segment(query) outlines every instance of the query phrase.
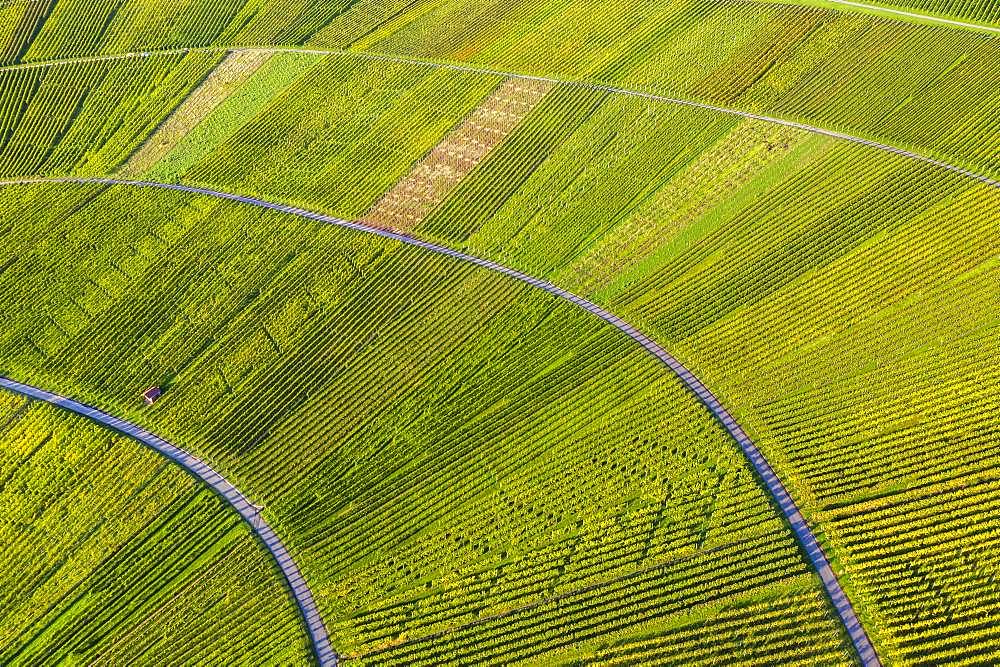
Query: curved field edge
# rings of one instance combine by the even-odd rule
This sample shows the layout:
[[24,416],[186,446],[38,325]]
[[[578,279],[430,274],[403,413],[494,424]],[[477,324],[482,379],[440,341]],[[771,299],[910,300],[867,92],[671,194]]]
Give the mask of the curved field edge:
[[[57,183],[69,183],[163,189],[224,199],[370,234],[409,245],[491,271],[524,283],[569,303],[604,321],[623,333],[661,363],[667,366],[682,384],[708,411],[739,446],[790,526],[797,541],[820,578],[838,616],[863,664],[878,665],[878,658],[850,603],[839,584],[821,547],[789,494],[759,450],[711,392],[679,362],[652,340],[609,311],[549,283],[491,261],[472,256],[453,249],[419,240],[407,235],[250,197],[181,185],[109,179],[64,179],[52,179]],[[53,183],[42,179],[15,183],[11,185]]]
[[[920,0],[913,2],[891,2],[873,3],[854,2],[850,0],[791,0],[791,4],[830,8],[841,11],[866,13],[876,16],[922,25],[940,25],[989,34],[1000,34],[1000,26],[996,20],[987,23],[976,21],[976,16],[964,17],[963,13],[932,12],[925,9]],[[962,20],[970,17],[973,20]]]
[[[702,101],[692,97],[675,97],[645,90],[578,78],[538,75],[454,61],[396,55],[389,53],[336,49],[320,49],[303,46],[282,46],[264,47],[249,46],[245,47],[188,47],[102,55],[11,65],[0,68],[0,72],[124,61],[150,58],[194,55],[221,56],[284,54],[306,58],[337,57],[436,69],[491,78],[502,78],[572,87],[597,92],[630,97],[764,122],[860,145],[945,169],[994,187],[1000,187],[1000,181],[966,163],[956,161],[946,152],[903,147],[880,139],[879,132],[868,132],[857,135],[808,122],[797,114],[775,115]],[[157,111],[161,122],[135,138],[129,152],[120,154],[117,163],[90,162],[78,165],[68,170],[82,176],[101,176],[117,170],[122,177],[138,177],[140,173],[127,159],[134,158],[139,151],[138,141],[154,138],[163,121],[168,121],[167,112],[181,111],[195,89],[192,83],[172,102],[173,106]],[[214,105],[225,101],[233,90],[220,90],[221,98],[208,107],[202,100],[199,113],[209,114]],[[167,163],[148,170],[145,176],[162,179],[161,170],[177,170]],[[13,170],[4,170],[9,175],[38,175],[31,169]],[[210,150],[212,142],[196,141],[196,150],[206,152]],[[67,171],[64,167],[55,172],[48,167],[42,175],[57,176]],[[286,86],[308,69],[307,65],[286,80]],[[187,131],[202,129],[197,126],[202,117],[188,120],[194,125]],[[175,141],[185,142],[188,138],[182,133]],[[167,171],[170,176],[182,176],[182,172]],[[185,156],[189,166],[193,159]],[[206,71],[202,76],[209,76],[212,71]],[[250,118],[244,118],[241,123],[248,123]]]
[[[550,149],[548,159],[525,179],[506,185],[525,160],[525,143],[504,147],[459,185],[454,195],[415,232],[423,238],[464,249],[545,278],[623,315],[666,346],[712,386],[780,472],[808,518],[820,525],[848,588],[886,660],[982,655],[996,640],[978,631],[978,619],[998,608],[990,592],[989,526],[992,506],[980,457],[989,451],[996,398],[990,327],[995,325],[998,190],[951,173],[856,146],[769,129],[756,121],[702,126],[675,115],[651,116],[649,105],[615,103],[599,111]],[[950,534],[929,523],[925,494],[956,483],[968,469],[980,499],[966,516],[937,517],[955,528]],[[955,601],[931,608],[913,601],[930,575]],[[924,434],[934,437],[933,487],[918,463]],[[965,548],[976,557],[947,556],[921,544],[932,539]],[[953,612],[977,628],[974,641],[965,642],[952,621]],[[906,562],[910,550],[919,550],[931,574]],[[958,529],[975,534],[984,551],[965,546]],[[919,624],[930,636],[916,641],[910,635]],[[920,507],[910,521],[902,507]],[[947,488],[955,506],[960,492]]]
[[[336,15],[307,42],[315,48],[346,48],[567,79],[582,79],[789,118],[857,135],[872,136],[893,145],[931,153],[974,170],[996,174],[995,146],[988,145],[998,102],[995,77],[983,63],[996,61],[996,39],[956,29],[920,26],[828,9],[768,3],[666,2],[652,8],[632,0],[620,7],[577,7],[565,0],[552,4],[490,2],[486,4],[455,0],[443,3],[420,3],[380,17],[369,10],[396,6],[378,2],[341,7],[322,6],[304,12],[321,25],[324,11]],[[136,43],[111,41],[100,51],[124,53],[146,49],[211,46],[212,40],[189,39],[171,30],[176,41],[164,43],[139,30]],[[158,13],[122,11],[116,18],[140,21],[163,19],[168,9],[160,5]],[[92,52],[70,37],[67,50],[51,49],[50,56],[69,56]],[[564,34],[571,25],[573,42],[584,47],[565,50],[555,37]],[[67,35],[74,35],[74,22],[95,20],[68,12]],[[250,45],[254,40],[222,40],[224,45]],[[987,145],[975,146],[962,141],[971,134]],[[639,26],[630,26],[624,16],[642,16]],[[373,31],[360,26],[374,18]],[[903,60],[901,53],[921,55]],[[302,18],[291,10],[287,19]]]
[[337,664],[337,656],[330,645],[328,637],[311,592],[287,549],[260,513],[259,509],[224,477],[210,467],[205,461],[134,424],[69,398],[23,383],[0,376],[0,387],[73,413],[91,420],[102,426],[134,440],[167,458],[206,485],[238,513],[241,518],[251,529],[261,544],[270,554],[283,576],[298,607],[310,637],[318,664],[324,666]]
[[[856,530],[856,528],[852,528],[852,530]],[[715,385],[714,381],[713,383],[713,387]],[[828,482],[823,482],[826,484],[828,484]],[[239,188],[235,188],[233,189],[237,189]],[[880,474],[882,474],[881,472]]]
[[1000,14],[996,14],[992,19],[985,22],[973,12],[953,12],[931,11],[928,7],[933,0],[914,0],[910,2],[883,2],[875,4],[856,2],[849,0],[804,0],[801,4],[821,6],[833,6],[837,8],[848,8],[847,11],[861,11],[896,19],[901,19],[925,25],[938,24],[994,34],[1000,33]]
[[278,570],[238,516],[216,496],[183,471],[137,443],[73,413],[0,389],[0,551],[5,567],[0,576],[0,661],[7,665],[204,663],[236,660],[246,665],[310,664],[309,640],[292,600],[285,593]]

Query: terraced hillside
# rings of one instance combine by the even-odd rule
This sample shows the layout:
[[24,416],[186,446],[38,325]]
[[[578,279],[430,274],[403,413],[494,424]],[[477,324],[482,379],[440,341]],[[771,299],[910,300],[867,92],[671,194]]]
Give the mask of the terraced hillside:
[[[173,193],[58,185],[2,189],[10,226],[10,261],[3,275],[5,373],[112,407],[208,457],[251,497],[263,502],[264,514],[293,550],[320,604],[336,647],[349,656],[384,661],[599,655],[613,636],[624,644],[656,637],[668,649],[675,632],[687,637],[694,655],[712,656],[714,624],[753,623],[745,608],[763,604],[778,624],[745,647],[749,658],[778,641],[803,658],[844,661],[848,653],[813,576],[736,446],[644,350],[596,318],[509,279],[396,244],[243,206]],[[152,410],[139,409],[135,393],[148,383],[166,386],[167,394]],[[22,279],[42,263],[52,283],[43,286]],[[811,622],[799,627],[795,620],[804,607]],[[89,256],[87,275],[74,259]],[[624,590],[634,602],[621,605]]]
[[[995,550],[1000,212],[1000,41],[990,3],[777,3],[742,0],[423,2],[43,0],[0,7],[0,266],[0,374],[89,402],[163,436],[221,472],[285,542],[289,553],[269,555],[232,507],[134,442],[7,395],[6,475],[45,490],[21,508],[17,484],[0,483],[13,514],[11,559],[31,541],[56,546],[31,566],[46,574],[54,558],[75,580],[44,575],[8,586],[19,611],[0,621],[0,661],[183,662],[350,663],[978,664],[998,660]],[[155,537],[107,498],[111,472],[79,452],[111,451],[132,480],[166,480],[138,517],[163,522]],[[302,590],[313,597],[338,657],[318,652],[292,599]],[[83,496],[76,533],[56,536],[49,518]],[[293,561],[305,579],[288,589],[277,566]],[[138,394],[153,384],[165,393],[146,407]],[[120,602],[105,614],[89,611],[107,596]],[[129,581],[121,563],[142,564]]]

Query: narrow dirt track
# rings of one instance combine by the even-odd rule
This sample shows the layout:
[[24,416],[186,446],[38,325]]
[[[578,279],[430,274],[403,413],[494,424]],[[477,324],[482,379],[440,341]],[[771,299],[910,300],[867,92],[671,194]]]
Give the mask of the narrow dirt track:
[[186,185],[106,178],[67,178],[0,180],[0,186],[57,183],[97,184],[165,189],[235,201],[398,241],[496,272],[530,285],[584,309],[620,330],[670,369],[680,381],[708,410],[740,447],[790,526],[795,536],[818,575],[864,667],[881,667],[881,662],[851,603],[831,567],[829,560],[799,509],[763,454],[714,394],[680,362],[647,336],[607,310],[550,283],[497,263],[442,246],[387,230],[257,198]]

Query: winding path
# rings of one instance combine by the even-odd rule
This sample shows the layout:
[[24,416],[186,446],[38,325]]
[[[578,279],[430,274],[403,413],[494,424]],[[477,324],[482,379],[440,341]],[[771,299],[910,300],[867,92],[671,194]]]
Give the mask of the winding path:
[[294,597],[309,633],[315,655],[320,667],[337,667],[338,657],[331,647],[326,630],[311,592],[300,571],[280,539],[252,503],[231,483],[201,459],[134,424],[72,399],[0,376],[0,387],[36,400],[42,401],[90,419],[105,427],[138,441],[173,461],[217,492],[226,502],[236,510],[275,559]]
[[130,58],[140,58],[158,55],[183,54],[195,52],[211,52],[228,53],[241,52],[300,53],[324,56],[347,56],[374,61],[397,63],[514,79],[537,81],[638,98],[669,104],[695,108],[783,126],[864,146],[935,166],[1000,189],[1000,181],[987,176],[933,157],[895,146],[853,135],[800,122],[687,99],[677,98],[626,88],[591,82],[532,75],[471,65],[397,56],[383,53],[337,50],[314,49],[305,47],[191,47],[105,55],[26,63],[0,67],[0,71],[11,69],[22,69]]
[[[694,394],[736,442],[749,460],[782,513],[818,575],[864,667],[880,667],[881,662],[851,603],[833,571],[826,555],[794,501],[760,450],[711,391],[681,363],[650,338],[607,310],[550,283],[497,263],[439,245],[387,230],[257,198],[186,185],[107,178],[66,177],[59,178],[0,181],[0,186],[57,183],[116,185],[165,189],[235,201],[398,241],[496,272],[535,287],[584,309],[620,330],[667,366],[688,390]],[[56,399],[50,402],[79,406],[87,416],[100,415],[99,421],[133,437],[149,438],[148,444],[162,452],[161,445],[180,457],[179,462],[219,491],[250,523],[258,514],[235,488],[201,461],[133,425],[64,398],[41,392]],[[322,626],[308,590],[284,548],[267,528],[273,541],[280,549],[275,554],[295,592],[301,608],[298,592],[303,590],[312,612],[303,607],[312,634],[312,623]],[[201,474],[202,469],[220,486],[216,486]],[[292,568],[290,575],[281,558]],[[16,383],[4,379],[4,386]],[[202,466],[195,471],[188,465]]]

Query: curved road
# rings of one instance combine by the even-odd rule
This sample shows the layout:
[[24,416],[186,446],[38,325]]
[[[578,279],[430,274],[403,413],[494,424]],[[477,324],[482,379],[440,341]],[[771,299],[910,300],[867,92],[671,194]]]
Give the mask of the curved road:
[[[881,663],[854,609],[833,572],[827,557],[794,501],[761,452],[729,412],[698,378],[654,341],[612,313],[555,285],[494,262],[395,232],[261,199],[186,185],[106,178],[68,178],[1,180],[0,185],[56,183],[72,183],[133,186],[173,190],[235,201],[387,238],[440,254],[502,274],[535,287],[584,309],[619,329],[669,368],[687,389],[697,397],[735,441],[749,460],[791,527],[794,534],[816,571],[863,664],[867,667],[880,667]],[[223,495],[236,507],[239,502],[251,507],[239,492],[202,462],[194,459],[225,485],[231,495]],[[127,426],[178,452],[173,446],[127,423],[105,415],[110,420]],[[302,590],[308,592],[296,568],[294,573]],[[253,510],[243,516],[250,522],[256,514]],[[281,552],[290,564],[292,562],[282,546]],[[319,623],[318,614],[307,618]]]
[[338,657],[331,647],[326,630],[311,592],[287,549],[254,505],[232,484],[201,459],[134,424],[72,399],[0,376],[0,387],[55,406],[88,418],[103,426],[136,440],[175,462],[215,491],[240,514],[274,558],[292,592],[308,630],[315,655],[320,667],[337,667]]
[[303,53],[324,56],[334,55],[355,57],[374,61],[398,63],[515,79],[538,81],[639,98],[675,105],[691,107],[783,126],[864,146],[935,166],[981,182],[993,187],[1000,187],[1000,181],[962,167],[919,153],[888,144],[804,123],[686,99],[676,98],[605,84],[532,75],[456,63],[439,62],[380,53],[288,47],[239,47],[235,48],[191,47],[84,57],[28,63],[0,67],[0,70],[45,67],[66,64],[95,62],[128,58],[139,58],[157,55],[182,54],[194,52],[226,52]]

